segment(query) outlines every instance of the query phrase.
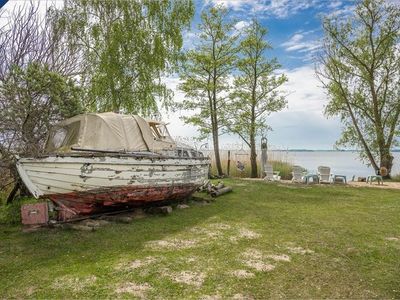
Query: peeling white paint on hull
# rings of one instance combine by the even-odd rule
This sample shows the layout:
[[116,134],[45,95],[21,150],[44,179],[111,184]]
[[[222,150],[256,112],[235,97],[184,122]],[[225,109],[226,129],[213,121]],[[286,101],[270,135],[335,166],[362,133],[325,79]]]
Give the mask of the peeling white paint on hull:
[[[197,187],[203,184],[208,175],[209,160],[204,158],[186,158],[138,157],[126,155],[127,156],[97,156],[93,157],[71,156],[51,156],[40,158],[23,158],[18,160],[17,169],[25,185],[36,198],[42,197],[51,199],[59,205],[70,206],[72,202],[88,205],[93,208],[97,205],[112,205],[116,203],[159,201],[190,195]],[[85,209],[88,214],[90,209]]]

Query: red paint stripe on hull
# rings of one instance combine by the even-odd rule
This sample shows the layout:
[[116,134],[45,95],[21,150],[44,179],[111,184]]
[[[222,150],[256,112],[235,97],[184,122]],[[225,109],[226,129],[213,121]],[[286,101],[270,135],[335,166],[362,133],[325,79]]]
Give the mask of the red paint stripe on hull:
[[51,200],[61,209],[59,212],[59,220],[66,220],[75,218],[82,215],[88,215],[102,212],[113,207],[124,206],[139,206],[147,203],[183,199],[189,196],[195,191],[197,186],[192,184],[175,186],[160,186],[156,187],[140,186],[127,186],[115,187],[104,189],[97,189],[89,191],[46,195],[45,197]]

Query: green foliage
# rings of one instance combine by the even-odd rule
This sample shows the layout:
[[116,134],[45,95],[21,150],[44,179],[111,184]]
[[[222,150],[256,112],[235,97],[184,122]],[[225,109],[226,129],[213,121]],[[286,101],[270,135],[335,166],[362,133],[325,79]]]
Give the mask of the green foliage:
[[251,177],[257,177],[256,150],[255,140],[257,135],[269,128],[266,119],[270,113],[282,110],[287,103],[285,97],[279,89],[287,80],[286,75],[275,75],[275,71],[280,67],[276,59],[268,60],[265,56],[267,50],[271,47],[265,39],[267,32],[266,28],[262,27],[258,20],[254,19],[251,25],[244,29],[244,38],[240,43],[240,57],[237,62],[237,67],[239,74],[235,77],[233,90],[230,94],[230,99],[228,117],[226,121],[227,126],[231,132],[238,134],[251,149],[252,171]]
[[272,164],[274,172],[275,171],[279,171],[279,176],[280,176],[282,180],[291,180],[292,178],[292,171],[293,165],[290,163],[283,161],[268,161]]
[[378,170],[380,166],[386,167],[390,172],[393,159],[390,149],[398,144],[398,137],[400,133],[400,53],[398,47],[400,40],[400,9],[381,0],[364,0],[359,2],[353,16],[345,20],[334,18],[325,18],[323,25],[325,33],[324,50],[320,58],[322,69],[317,72],[328,93],[330,100],[325,111],[327,116],[339,116],[344,126],[342,136],[338,144],[344,146],[355,146],[361,150],[361,157]]
[[184,116],[183,119],[186,123],[190,123],[198,127],[201,134],[201,138],[212,135],[217,168],[219,176],[223,174],[219,153],[219,135],[223,133],[226,104],[226,95],[229,88],[228,79],[234,67],[234,63],[236,59],[236,43],[238,36],[234,31],[234,22],[229,18],[227,10],[220,6],[218,6],[202,12],[199,30],[200,43],[195,50],[188,51],[180,76],[182,81],[179,87],[186,95],[184,101],[177,106],[182,109],[189,110],[195,113],[188,117]]
[[398,174],[396,175],[391,177],[391,180],[395,182],[400,182],[400,174]]
[[274,72],[281,67],[275,59],[268,60],[265,56],[267,50],[272,48],[265,39],[267,31],[257,20],[253,20],[252,24],[244,30],[245,36],[240,45],[240,50],[241,56],[237,63],[239,74],[235,77],[234,84],[234,88],[231,94],[229,126],[230,130],[240,136],[249,147],[251,147],[250,139],[268,128],[266,118],[269,114],[283,109],[287,103],[284,96],[279,89],[287,80],[286,75],[274,75]]
[[23,198],[18,198],[14,200],[11,204],[6,205],[4,200],[2,204],[0,201],[0,224],[8,224],[10,225],[15,224],[13,225],[21,224],[21,206],[24,204],[33,203],[37,202],[37,200],[33,198],[27,197],[21,197]]
[[186,95],[185,100],[178,106],[182,109],[194,111],[194,115],[182,117],[186,123],[190,123],[198,127],[203,138],[209,135],[218,136],[222,127],[222,121],[224,117],[224,105],[227,98],[225,93],[229,90],[228,78],[234,67],[234,63],[236,59],[236,43],[238,36],[234,31],[234,21],[230,20],[227,9],[218,6],[212,8],[208,11],[203,11],[201,15],[201,22],[199,26],[199,36],[200,42],[196,49],[188,51],[186,54],[185,61],[180,76],[182,83],[179,87]]
[[161,77],[167,72],[172,71],[180,57],[180,51],[182,44],[182,30],[189,25],[194,12],[194,7],[191,0],[130,1],[126,0],[105,1],[89,0],[68,0],[55,18],[57,25],[57,30],[65,33],[70,47],[81,49],[85,66],[85,70],[82,75],[82,81],[87,89],[87,94],[85,100],[85,106],[88,110],[97,111],[109,111],[122,110],[126,112],[147,115],[158,111],[157,102],[158,100],[166,106],[170,105],[172,94],[161,81]]
[[0,131],[2,134],[2,139],[0,145],[0,149],[4,159],[12,154],[34,154],[40,152],[50,126],[55,122],[60,120],[77,114],[81,112],[80,100],[81,90],[75,86],[74,81],[66,78],[57,73],[49,70],[48,66],[33,62],[24,67],[16,66],[12,67],[6,79],[0,83],[0,90],[1,94],[0,99]]

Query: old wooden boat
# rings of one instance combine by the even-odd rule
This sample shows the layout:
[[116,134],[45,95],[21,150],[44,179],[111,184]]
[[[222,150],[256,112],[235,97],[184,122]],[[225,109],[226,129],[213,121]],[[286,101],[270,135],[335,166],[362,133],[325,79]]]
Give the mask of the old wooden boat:
[[46,147],[46,155],[29,158],[18,158],[17,168],[22,181],[35,198],[48,198],[54,204],[60,220],[65,220],[121,207],[140,205],[146,203],[185,198],[192,194],[204,181],[208,176],[209,160],[200,152],[187,146],[177,144],[171,137],[164,123],[159,121],[147,120],[135,115],[127,115],[111,113],[77,115],[56,125],[50,133]]

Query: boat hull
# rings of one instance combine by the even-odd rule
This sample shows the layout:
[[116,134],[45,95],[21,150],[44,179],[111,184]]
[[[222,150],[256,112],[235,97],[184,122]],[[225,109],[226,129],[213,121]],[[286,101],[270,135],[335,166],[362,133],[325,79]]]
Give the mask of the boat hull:
[[23,181],[32,194],[37,198],[48,198],[57,206],[59,220],[65,220],[72,219],[80,216],[98,213],[122,207],[130,207],[142,205],[148,203],[183,199],[191,195],[197,188],[203,184],[208,175],[209,160],[202,158],[188,158],[142,157],[125,155],[127,156],[51,156],[40,158],[29,158],[19,159],[17,163],[17,169]]

